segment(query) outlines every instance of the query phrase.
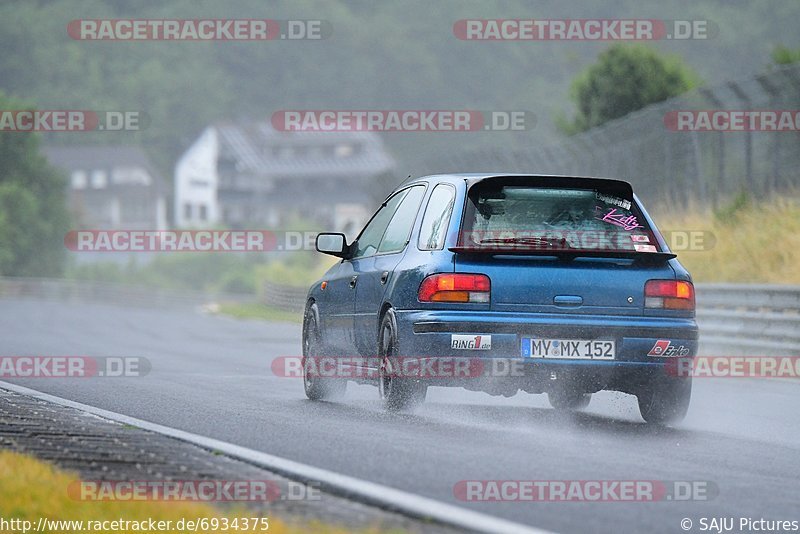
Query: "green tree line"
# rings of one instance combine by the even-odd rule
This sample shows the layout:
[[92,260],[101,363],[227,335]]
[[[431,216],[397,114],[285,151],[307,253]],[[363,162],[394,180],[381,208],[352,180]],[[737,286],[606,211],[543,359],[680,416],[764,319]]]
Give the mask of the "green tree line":
[[[0,90],[28,99],[41,108],[72,108],[108,110],[140,110],[151,119],[144,131],[48,136],[47,143],[138,143],[146,148],[164,174],[169,177],[176,158],[208,123],[219,119],[266,118],[280,109],[404,109],[529,110],[539,119],[531,132],[455,134],[391,134],[383,137],[399,161],[399,175],[414,173],[414,163],[432,158],[443,151],[458,148],[539,144],[558,134],[554,118],[561,113],[573,116],[578,109],[568,98],[570,83],[608,47],[608,42],[506,42],[462,41],[453,36],[453,22],[466,18],[622,18],[709,19],[714,30],[709,40],[653,42],[658,52],[678,56],[709,84],[744,77],[763,68],[774,45],[800,46],[795,27],[800,8],[795,0],[755,0],[743,3],[706,0],[672,6],[653,0],[604,0],[566,5],[560,2],[531,3],[525,0],[374,2],[370,0],[288,1],[244,0],[223,5],[211,0],[35,0],[4,2],[0,9]],[[211,18],[324,19],[332,31],[324,41],[214,42],[123,42],[75,41],[67,33],[67,23],[76,18]]]

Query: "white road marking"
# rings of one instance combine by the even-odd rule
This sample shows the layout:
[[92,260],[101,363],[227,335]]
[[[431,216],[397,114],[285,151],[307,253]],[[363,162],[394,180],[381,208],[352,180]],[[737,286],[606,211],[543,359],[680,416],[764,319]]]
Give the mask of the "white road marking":
[[442,524],[475,532],[514,534],[552,534],[552,532],[498,518],[382,485],[359,479],[222,441],[154,423],[73,401],[7,382],[0,381],[1,388],[56,404],[80,410],[113,421],[133,426],[226,454],[272,471],[278,474],[306,483],[313,482],[335,494],[414,518],[433,520]]

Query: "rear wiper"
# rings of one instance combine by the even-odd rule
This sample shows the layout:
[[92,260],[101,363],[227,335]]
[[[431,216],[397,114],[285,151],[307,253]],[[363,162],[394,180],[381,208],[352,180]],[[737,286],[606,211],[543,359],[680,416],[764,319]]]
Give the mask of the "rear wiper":
[[496,238],[490,238],[479,241],[478,245],[489,244],[522,245],[531,245],[535,247],[543,247],[564,249],[568,249],[572,248],[565,238],[552,238],[535,236],[529,237],[518,237]]
[[676,257],[675,253],[665,252],[640,252],[632,250],[584,249],[570,246],[564,238],[525,237],[511,237],[507,238],[489,238],[472,245],[458,245],[448,248],[451,252],[467,254],[512,255],[532,255],[543,256],[552,255],[567,260],[583,257],[594,258],[610,258],[627,259],[645,263],[658,263],[667,261]]

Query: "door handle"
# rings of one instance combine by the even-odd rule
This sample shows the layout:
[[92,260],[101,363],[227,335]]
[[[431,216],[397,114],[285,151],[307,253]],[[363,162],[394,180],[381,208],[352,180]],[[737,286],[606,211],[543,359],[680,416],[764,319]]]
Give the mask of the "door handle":
[[565,295],[559,295],[554,297],[554,304],[558,306],[571,307],[580,307],[583,303],[583,298],[579,296]]
[[353,275],[351,279],[349,285],[351,289],[354,288],[355,288],[357,281],[358,276],[357,275]]
[[389,272],[387,271],[385,271],[381,274],[380,279],[381,284],[385,284],[387,281],[389,277]]

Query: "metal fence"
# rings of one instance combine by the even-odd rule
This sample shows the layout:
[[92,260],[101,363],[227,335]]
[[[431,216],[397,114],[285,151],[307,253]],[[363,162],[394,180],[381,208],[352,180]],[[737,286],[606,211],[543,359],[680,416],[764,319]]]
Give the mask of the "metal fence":
[[81,302],[95,302],[135,307],[170,308],[196,307],[219,301],[249,302],[255,300],[255,296],[234,294],[216,294],[199,291],[171,290],[105,282],[63,279],[9,277],[0,277],[0,298],[29,298]]
[[800,355],[800,287],[771,285],[713,284],[697,284],[697,318],[700,328],[702,353],[716,355],[747,355],[760,356],[764,355],[795,356]]
[[748,79],[690,91],[681,96],[651,105],[621,118],[550,144],[521,149],[495,147],[440,155],[426,165],[425,173],[444,172],[488,171],[601,176],[621,178],[632,182],[640,195],[648,202],[662,201],[683,204],[690,202],[715,205],[741,191],[748,191],[757,197],[800,187],[800,133],[793,131],[718,132],[674,131],[667,127],[665,118],[669,112],[684,110],[800,110],[800,65],[788,65]]
[[262,288],[261,301],[264,305],[275,308],[294,313],[299,313],[303,312],[308,292],[308,287],[295,287],[268,281],[263,281]]

